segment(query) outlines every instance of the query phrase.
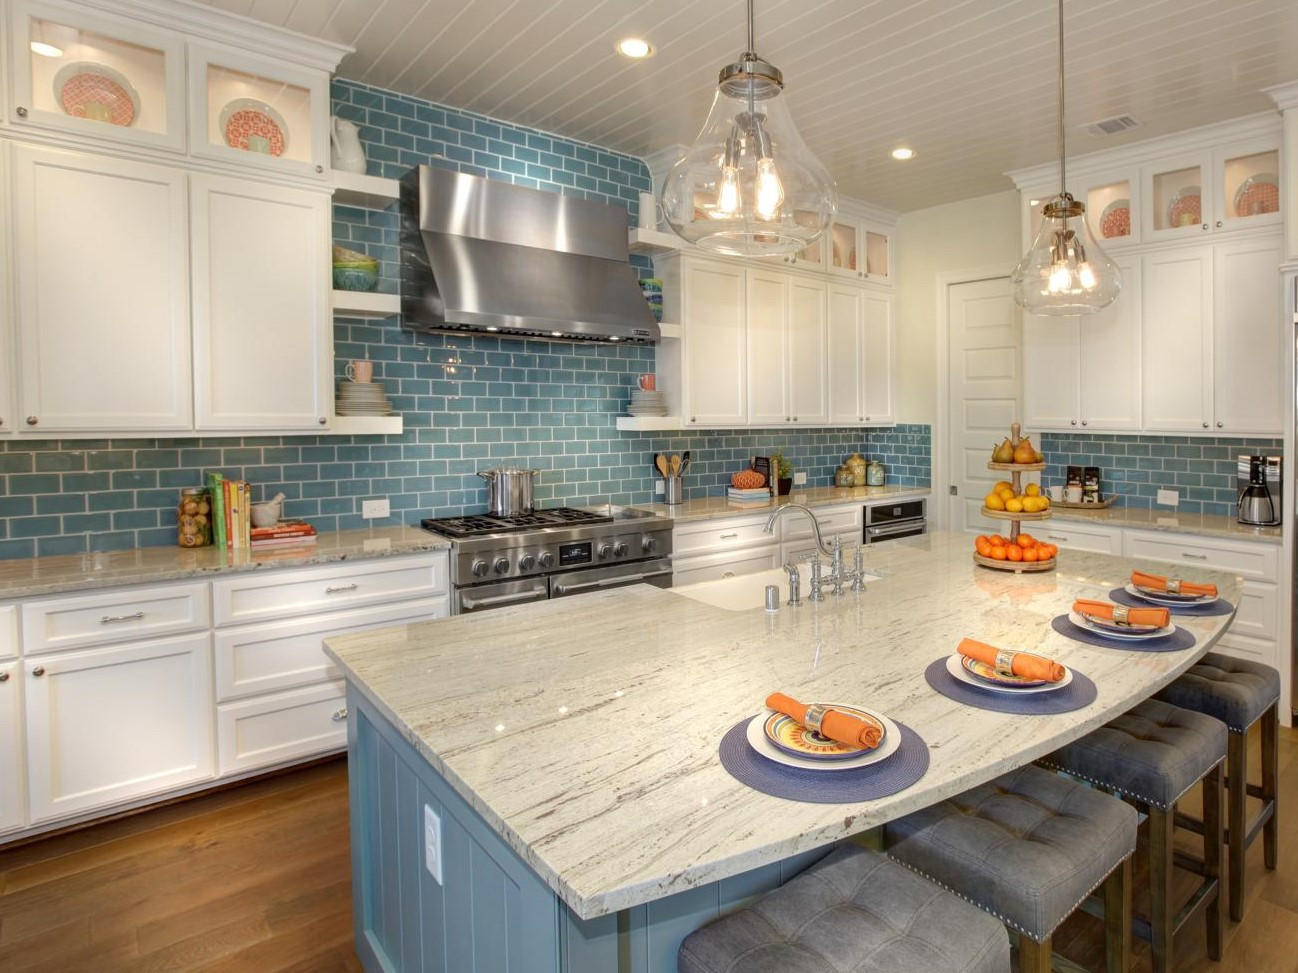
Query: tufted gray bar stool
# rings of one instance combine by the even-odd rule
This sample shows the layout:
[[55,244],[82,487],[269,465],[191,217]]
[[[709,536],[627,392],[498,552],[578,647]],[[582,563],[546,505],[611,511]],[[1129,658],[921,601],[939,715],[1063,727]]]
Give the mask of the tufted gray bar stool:
[[1106,968],[1109,973],[1125,973],[1130,963],[1131,856],[1136,848],[1138,817],[1133,808],[1107,794],[1037,767],[1027,766],[885,826],[889,855],[981,908],[1018,933],[1020,973],[1047,973],[1051,969],[1052,937],[1056,928],[1102,883],[1106,924]]
[[[1246,851],[1261,831],[1263,838],[1265,868],[1275,870],[1277,861],[1277,834],[1276,801],[1278,770],[1277,734],[1280,685],[1278,670],[1262,664],[1209,652],[1192,668],[1155,696],[1173,705],[1211,716],[1226,724],[1228,732],[1228,751],[1226,769],[1229,916],[1238,922],[1243,916],[1244,866]],[[1247,738],[1252,726],[1261,720],[1261,785],[1248,784]],[[1246,813],[1247,796],[1259,798],[1263,806],[1251,822]],[[1178,823],[1200,832],[1201,821],[1178,817]]]
[[[1151,941],[1154,973],[1171,971],[1174,933],[1202,911],[1205,918],[1208,956],[1219,960],[1224,920],[1220,907],[1220,878],[1222,845],[1221,776],[1226,753],[1226,727],[1219,720],[1151,698],[1100,728],[1039,761],[1044,766],[1060,770],[1117,793],[1149,814],[1150,923],[1135,922],[1136,932]],[[1177,801],[1199,780],[1203,780],[1203,857],[1201,861],[1175,853],[1173,843]],[[1177,864],[1199,874],[1202,880],[1187,904],[1177,912],[1173,903],[1173,869]]]
[[1009,945],[1002,927],[985,914],[877,853],[849,843],[747,908],[718,919],[686,936],[678,951],[678,973],[961,973],[1009,973]]

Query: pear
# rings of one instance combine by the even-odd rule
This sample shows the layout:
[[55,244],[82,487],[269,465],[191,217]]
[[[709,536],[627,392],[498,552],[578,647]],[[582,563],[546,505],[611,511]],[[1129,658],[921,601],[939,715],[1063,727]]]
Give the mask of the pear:
[[996,463],[1010,463],[1014,462],[1014,449],[1009,439],[1005,438],[999,445],[995,447],[993,452],[992,461]]
[[1013,450],[1013,457],[1012,462],[1019,464],[1030,464],[1036,462],[1036,452],[1032,446],[1029,438],[1024,436]]
[[1034,461],[1036,463],[1040,463],[1044,462],[1044,457],[1041,451],[1037,450],[1034,453],[1035,458]]

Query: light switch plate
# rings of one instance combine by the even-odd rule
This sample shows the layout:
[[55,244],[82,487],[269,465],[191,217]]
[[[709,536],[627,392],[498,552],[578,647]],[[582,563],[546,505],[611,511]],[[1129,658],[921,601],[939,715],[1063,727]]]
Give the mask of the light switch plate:
[[1179,503],[1179,491],[1172,489],[1160,489],[1157,491],[1156,502],[1160,505],[1176,507]]
[[440,818],[429,805],[424,805],[424,812],[425,865],[427,870],[439,885],[443,884],[442,871],[442,852]]
[[804,471],[795,471],[793,478],[793,485],[805,485],[807,482],[807,473]]
[[655,495],[663,495],[665,492],[665,480],[661,479],[655,479],[654,489]]
[[386,498],[381,499],[369,500],[362,501],[362,518],[366,520],[380,518],[385,518],[390,516],[390,501]]

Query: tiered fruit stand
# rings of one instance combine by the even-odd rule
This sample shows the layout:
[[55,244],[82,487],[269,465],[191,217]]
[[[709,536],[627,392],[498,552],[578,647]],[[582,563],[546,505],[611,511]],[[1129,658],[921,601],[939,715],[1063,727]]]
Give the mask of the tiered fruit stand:
[[[1029,562],[993,559],[974,552],[973,559],[979,565],[997,570],[1018,572],[1036,572],[1054,570],[1057,559],[1053,557],[1046,561]],[[982,516],[992,519],[1009,521],[1010,525],[1009,541],[1016,542],[1020,533],[1020,523],[1024,521],[1042,521],[1050,519],[1052,512],[1048,509],[1035,513],[999,511],[984,506],[981,511]],[[1026,472],[1038,472],[1045,469],[1045,463],[999,463],[988,461],[988,470],[1010,473],[1012,489],[1017,496],[1021,493],[1021,475]]]

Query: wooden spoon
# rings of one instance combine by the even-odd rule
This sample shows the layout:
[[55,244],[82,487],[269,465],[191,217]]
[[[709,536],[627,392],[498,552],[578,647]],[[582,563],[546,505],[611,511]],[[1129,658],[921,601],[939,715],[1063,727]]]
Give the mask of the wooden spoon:
[[681,458],[678,454],[674,454],[670,460],[671,475],[677,478],[680,474],[681,466]]
[[668,462],[666,456],[659,454],[655,454],[655,463],[656,467],[662,476],[666,477],[669,475],[668,468]]

